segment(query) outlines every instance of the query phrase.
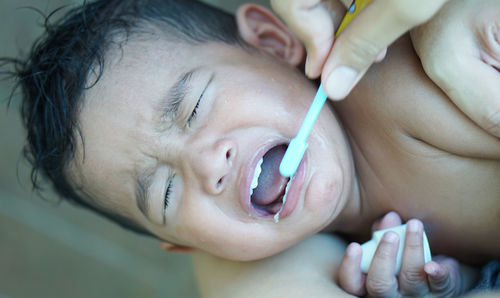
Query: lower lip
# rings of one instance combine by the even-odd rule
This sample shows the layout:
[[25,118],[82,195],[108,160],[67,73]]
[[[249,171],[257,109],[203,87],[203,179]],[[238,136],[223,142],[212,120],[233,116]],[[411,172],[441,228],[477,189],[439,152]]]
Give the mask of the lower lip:
[[281,220],[285,218],[291,214],[295,209],[300,198],[302,187],[304,183],[306,174],[306,168],[307,158],[305,155],[299,166],[295,174],[292,179],[291,184],[286,195],[286,200],[281,211],[279,215],[279,219]]

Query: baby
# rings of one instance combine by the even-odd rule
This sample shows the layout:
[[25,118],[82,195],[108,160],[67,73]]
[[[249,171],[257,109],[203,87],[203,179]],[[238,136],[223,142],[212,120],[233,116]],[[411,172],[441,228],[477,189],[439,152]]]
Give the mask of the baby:
[[[462,113],[425,75],[406,35],[389,49],[386,59],[371,69],[345,101],[324,107],[311,133],[307,152],[295,176],[290,180],[279,176],[278,167],[288,144],[295,135],[317,89],[297,68],[303,63],[304,51],[298,39],[269,10],[250,4],[239,8],[236,18],[198,2],[169,0],[119,1],[93,2],[73,11],[49,29],[47,35],[36,44],[29,58],[15,63],[24,95],[22,111],[28,134],[29,157],[33,164],[35,186],[38,172],[48,177],[63,197],[102,214],[134,230],[152,235],[166,242],[164,246],[173,250],[199,249],[213,255],[232,260],[255,260],[274,255],[319,232],[338,232],[360,242],[368,238],[372,221],[393,209],[406,220],[415,216],[424,222],[433,253],[443,253],[468,262],[479,262],[500,256],[498,229],[500,225],[500,140],[479,127]],[[500,5],[492,2],[486,9],[500,11]],[[487,51],[499,51],[490,43],[482,45]],[[279,210],[279,220],[276,224],[274,218]]]

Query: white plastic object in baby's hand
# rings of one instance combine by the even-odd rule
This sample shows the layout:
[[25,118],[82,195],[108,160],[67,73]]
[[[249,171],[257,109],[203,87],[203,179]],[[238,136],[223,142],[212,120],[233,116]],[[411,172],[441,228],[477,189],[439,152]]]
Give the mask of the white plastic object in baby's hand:
[[[402,225],[380,230],[374,232],[371,240],[361,245],[362,249],[361,270],[362,272],[367,273],[376,250],[381,239],[384,234],[388,231],[392,231],[398,234],[399,238],[399,246],[396,263],[395,270],[396,275],[398,275],[401,267],[402,256],[405,240],[406,224]],[[424,263],[431,261],[431,254],[429,245],[427,237],[424,230],[423,235],[424,261]]]

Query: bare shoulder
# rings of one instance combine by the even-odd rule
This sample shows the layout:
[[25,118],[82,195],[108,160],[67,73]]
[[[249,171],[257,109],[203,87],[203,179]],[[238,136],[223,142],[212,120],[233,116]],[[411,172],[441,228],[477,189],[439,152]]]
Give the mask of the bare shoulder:
[[343,295],[349,296],[339,289],[335,282],[335,274],[345,250],[345,243],[337,237],[331,235],[317,234],[307,239],[293,247],[277,255],[261,260],[250,262],[237,262],[222,259],[202,253],[198,253],[193,256],[193,261],[198,284],[202,297],[329,297]]
[[[407,60],[406,83],[403,88],[413,91],[403,101],[408,108],[406,116],[398,120],[406,125],[410,134],[436,148],[459,156],[495,160],[500,160],[500,73],[498,69],[500,62],[500,50],[498,36],[500,29],[498,18],[500,14],[500,2],[495,0],[457,0],[448,2],[433,20],[411,32],[413,43],[406,41],[400,42],[393,51],[393,66],[398,65],[405,67],[400,61]],[[419,54],[420,58],[415,54],[414,50]]]
[[[385,60],[371,68],[365,77],[353,91],[348,99],[335,104],[343,123],[359,148],[355,157],[358,172],[364,179],[364,185],[375,200],[396,208],[404,218],[419,217],[432,229],[428,232],[434,251],[461,258],[481,256],[498,257],[500,242],[497,238],[500,221],[500,183],[500,139],[480,127],[460,110],[443,91],[427,77],[408,37],[404,36],[390,47]],[[458,237],[467,239],[457,244]]]
[[378,101],[371,100],[379,108],[380,114],[385,119],[384,123],[392,129],[396,126],[405,134],[423,142],[441,152],[464,157],[487,159],[500,161],[500,138],[493,135],[478,125],[471,119],[425,74],[420,61],[414,52],[410,39],[406,36],[396,42],[390,50],[387,61],[384,61],[371,75],[379,82],[384,80],[386,86],[376,86]]

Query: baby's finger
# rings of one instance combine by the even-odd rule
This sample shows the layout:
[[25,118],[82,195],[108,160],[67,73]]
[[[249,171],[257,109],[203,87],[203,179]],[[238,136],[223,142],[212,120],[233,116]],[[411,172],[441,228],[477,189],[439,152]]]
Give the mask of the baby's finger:
[[401,225],[402,221],[398,213],[391,211],[379,220],[376,221],[372,226],[372,232],[379,230]]
[[419,220],[413,219],[408,221],[406,227],[406,235],[403,252],[401,270],[399,276],[400,293],[407,296],[423,296],[429,291],[425,273],[423,268],[424,264],[423,233],[423,225]]
[[440,297],[454,297],[460,294],[462,286],[461,281],[459,274],[458,264],[455,260],[448,258],[443,258],[442,263],[439,263],[435,261],[428,262],[424,267],[424,271],[425,271],[428,277],[429,285],[431,293]]
[[397,234],[391,231],[385,233],[375,253],[368,272],[366,280],[366,288],[369,295],[374,296],[395,297],[398,293],[398,287],[395,275],[396,258],[399,245],[399,238]]
[[444,268],[437,263],[432,261],[425,265],[424,270],[428,275],[429,285],[432,292],[441,293],[446,292],[450,287],[451,282],[450,279],[449,272]]
[[339,283],[342,288],[349,293],[357,296],[361,296],[365,295],[365,275],[361,271],[360,265],[362,252],[361,247],[358,243],[351,243],[347,248],[343,258],[340,265],[339,274]]

